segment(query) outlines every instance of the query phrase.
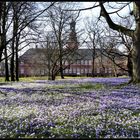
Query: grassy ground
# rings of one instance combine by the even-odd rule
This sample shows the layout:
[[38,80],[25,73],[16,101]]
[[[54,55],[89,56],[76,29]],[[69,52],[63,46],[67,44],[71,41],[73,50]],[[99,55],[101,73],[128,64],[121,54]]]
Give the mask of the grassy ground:
[[[20,77],[19,80],[20,81],[30,82],[36,80],[48,80],[48,77],[47,76],[37,77],[33,76],[35,77]],[[65,79],[74,79],[81,78],[85,78],[85,76],[78,76],[76,77],[66,76]],[[4,77],[0,77],[0,82],[5,82],[5,78]],[[58,76],[57,75],[56,80],[61,79],[61,78],[62,77]]]
[[75,79],[68,79],[52,81],[45,81],[43,80],[38,82],[16,83],[12,85],[5,85],[0,86],[1,93],[0,94],[0,137],[3,138],[140,138],[140,95],[139,93],[140,89],[139,85],[128,85],[126,84],[129,79],[125,78],[77,78]]
[[[37,76],[39,77],[34,76],[32,77],[21,77],[20,76],[19,81],[30,82],[34,81],[35,80],[48,80],[48,77],[46,76]],[[65,79],[75,79],[88,78],[85,76],[78,76],[74,77],[70,76],[65,76]],[[0,77],[0,83],[1,83],[5,82],[5,78],[4,77]],[[60,80],[62,78],[60,76],[56,76],[56,80]],[[128,77],[126,76],[119,76],[123,78],[123,77],[126,78]],[[105,77],[108,78],[110,77]],[[95,78],[96,78],[96,77],[95,76]]]

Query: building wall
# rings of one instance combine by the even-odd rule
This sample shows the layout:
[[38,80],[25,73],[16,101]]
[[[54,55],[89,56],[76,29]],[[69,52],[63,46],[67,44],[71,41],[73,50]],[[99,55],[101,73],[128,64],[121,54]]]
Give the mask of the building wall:
[[[42,62],[38,60],[38,62],[35,58],[32,60],[33,57],[30,58],[30,60],[22,61],[20,62],[19,67],[19,72],[21,76],[46,76],[47,74],[48,69],[47,68]],[[107,58],[103,59],[101,64],[100,57],[99,57],[95,59],[94,68],[94,75],[97,76],[110,76],[123,75],[127,75],[127,73],[119,68],[119,67],[114,66],[114,65],[111,60],[110,60]],[[79,75],[90,76],[92,73],[92,60],[88,59],[89,60],[84,59],[78,60],[76,60],[73,64],[69,65],[69,62],[65,61],[65,63],[64,67],[68,66],[67,67],[64,71],[64,75],[69,75],[74,76]],[[121,62],[124,68],[126,68],[126,60],[123,61],[125,62],[121,61]],[[118,64],[119,62],[121,60],[118,60]]]
[[[81,60],[81,61],[80,63],[78,59],[78,62],[70,65],[70,67],[64,70],[64,75],[85,75],[87,76],[92,74],[92,61],[90,60]],[[108,60],[108,62],[106,63],[104,63],[104,68],[101,66],[102,65],[97,62],[99,61],[95,61],[94,72],[95,76],[115,76],[115,72],[114,67],[112,62]],[[117,67],[116,68],[116,74],[119,75],[126,75],[127,73],[121,69]]]

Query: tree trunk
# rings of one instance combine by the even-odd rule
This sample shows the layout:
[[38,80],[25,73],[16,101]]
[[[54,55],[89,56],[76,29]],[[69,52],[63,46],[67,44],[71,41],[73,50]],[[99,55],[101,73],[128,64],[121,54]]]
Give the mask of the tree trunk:
[[3,50],[2,39],[2,32],[1,28],[2,22],[2,10],[3,4],[4,3],[0,2],[0,10],[1,8],[0,13],[0,62],[1,62]]
[[51,80],[55,80],[56,76],[54,73],[52,73],[51,78]]
[[62,61],[60,61],[60,73],[61,79],[64,79],[63,70]]
[[95,67],[94,69],[95,65],[95,56],[93,56],[92,59],[92,77],[94,77],[95,76],[94,71]]
[[[15,70],[15,65],[14,61],[16,60],[14,60],[15,54],[15,45],[14,47],[15,42],[15,38],[14,36],[12,40],[12,47],[11,45],[12,49],[11,64],[10,67],[11,77],[11,81],[15,81],[15,72],[14,74]],[[15,29],[14,31],[15,28],[13,26],[13,36],[15,35]]]
[[133,67],[132,60],[132,56],[131,51],[128,56],[127,65],[129,78],[130,76],[132,80],[133,77]]
[[19,36],[16,36],[16,70],[15,68],[16,74],[16,81],[19,81],[19,66],[18,53],[19,40],[20,36],[19,38],[20,34]]
[[116,66],[113,62],[113,64],[114,76],[117,77],[118,77]]
[[134,13],[136,24],[136,28],[134,34],[133,41],[133,45],[132,58],[133,70],[132,81],[135,83],[139,83],[140,81],[140,2],[135,2],[134,7]]
[[135,83],[139,83],[140,81],[140,29],[139,32],[139,36],[137,36],[137,39],[134,43],[133,51],[132,54],[133,52],[132,57],[133,70],[132,81]]
[[[10,67],[11,77],[11,81],[15,81],[15,77],[14,70],[15,70],[14,65],[14,48],[12,48],[12,52],[11,63]],[[14,47],[13,44],[12,47]]]
[[15,71],[17,72],[15,72],[16,76],[16,81],[19,81],[19,68],[18,55],[18,49],[16,49],[16,65],[15,63],[16,67]]
[[62,60],[63,62],[62,55],[62,50],[61,43],[59,44],[60,52],[60,70],[59,68],[60,72],[61,79],[64,79],[63,70],[63,64]]
[[51,80],[51,71],[48,67],[48,80]]
[[6,38],[6,15],[7,17],[6,10],[7,10],[6,7],[6,2],[3,2],[3,7],[2,11],[3,9],[2,20],[2,38],[1,36],[2,40],[1,39],[2,48],[4,49],[5,59],[5,81],[9,81],[9,73],[8,62],[7,53]]
[[7,48],[5,48],[5,81],[10,81],[9,78],[9,72],[8,63],[7,52]]

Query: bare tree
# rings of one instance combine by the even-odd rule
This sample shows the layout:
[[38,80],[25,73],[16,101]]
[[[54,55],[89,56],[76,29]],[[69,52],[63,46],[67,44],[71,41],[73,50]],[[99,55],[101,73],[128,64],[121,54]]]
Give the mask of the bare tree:
[[8,18],[8,13],[10,8],[10,4],[5,2],[3,2],[2,5],[2,26],[1,24],[2,28],[1,45],[1,48],[4,49],[4,54],[6,59],[5,60],[5,81],[9,81],[9,70],[8,63],[7,52],[6,39],[7,41],[6,36],[6,30],[7,30],[6,26]]
[[[11,75],[11,80],[14,81],[15,81],[15,77],[17,81],[19,80],[18,69],[18,55],[20,40],[21,34],[28,28],[29,28],[32,23],[43,13],[52,6],[54,5],[54,2],[50,3],[49,2],[43,10],[36,11],[38,10],[34,10],[33,3],[29,2],[0,2],[0,6],[2,10],[1,9],[0,16],[1,22],[0,27],[1,25],[0,32],[0,62],[5,59],[5,71],[6,81],[9,81],[8,64],[8,57],[12,56],[11,57],[11,65],[10,69]],[[12,50],[10,56],[9,53],[7,55],[7,50],[8,46],[10,46],[9,49],[11,48]],[[3,58],[3,54],[4,52],[4,57],[6,58]],[[16,78],[15,76],[16,73]]]
[[[44,66],[46,71],[47,77],[48,75],[48,80],[55,80],[57,75],[58,75],[60,71],[60,67],[59,62],[60,62],[59,47],[57,43],[56,38],[54,34],[54,32],[50,32],[50,30],[46,36],[45,41],[40,42],[41,45],[42,43],[41,49],[40,47],[41,53],[41,55],[39,57],[40,60],[39,65],[41,62],[43,67]],[[66,47],[64,49],[63,47],[62,62],[63,70],[64,70],[69,67],[70,67],[70,66],[74,61],[75,57],[73,57],[76,53],[74,49],[75,48],[71,49]],[[37,62],[36,63],[37,65]]]
[[[94,75],[95,71],[94,73],[95,67],[95,60],[97,56],[97,52],[96,51],[98,47],[99,49],[99,43],[102,30],[100,30],[100,28],[98,26],[97,21],[95,22],[92,18],[90,22],[89,19],[86,25],[87,34],[88,38],[89,41],[85,41],[89,50],[92,52],[92,74],[93,78],[95,74]],[[102,65],[103,65],[103,64],[101,61]]]
[[51,32],[49,32],[46,37],[46,42],[44,42],[42,46],[43,48],[43,57],[41,57],[41,61],[43,62],[44,66],[46,66],[47,76],[48,74],[48,80],[55,80],[57,73],[58,75],[59,69],[59,53],[57,44],[54,36],[52,36],[54,35],[49,33]]
[[63,69],[63,57],[65,53],[64,48],[64,47],[66,44],[69,38],[69,25],[71,21],[72,18],[75,19],[77,15],[75,15],[75,14],[71,12],[67,12],[63,11],[64,8],[68,9],[74,6],[68,3],[62,3],[61,1],[61,4],[59,4],[48,11],[48,14],[50,18],[50,21],[51,27],[54,32],[57,44],[58,44],[59,52],[59,61],[60,69],[59,69],[62,80],[64,78],[63,71],[64,67]]
[[[132,41],[130,37],[123,34],[123,33],[115,31],[109,28],[104,26],[104,35],[101,37],[100,42],[100,46],[102,46],[103,50],[102,49],[102,54],[107,57],[113,62],[115,75],[116,76],[118,75],[116,69],[117,71],[116,67],[119,67],[123,71],[128,72],[129,76],[132,77],[132,53],[131,55],[132,47]],[[128,60],[127,65],[127,67],[125,67],[126,60]],[[129,27],[131,26],[129,25],[128,25]],[[120,60],[121,59],[123,60]]]
[[125,72],[128,72],[128,70],[125,66],[127,55],[120,50],[119,50],[118,46],[120,45],[120,40],[118,43],[118,37],[115,37],[112,33],[112,36],[101,37],[103,38],[100,40],[100,44],[101,48],[102,48],[100,52],[102,53],[100,54],[106,57],[112,61],[112,63],[114,71],[114,76],[118,76],[120,74],[117,72],[117,68],[118,68]]

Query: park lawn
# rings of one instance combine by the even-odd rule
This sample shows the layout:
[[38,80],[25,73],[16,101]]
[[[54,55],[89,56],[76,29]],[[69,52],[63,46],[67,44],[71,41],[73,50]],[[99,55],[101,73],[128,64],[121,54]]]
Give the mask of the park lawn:
[[[33,82],[36,84],[41,85],[37,87],[28,87],[22,89],[9,86],[1,86],[0,103],[0,137],[3,138],[140,138],[140,95],[139,93],[140,89],[140,85],[127,85],[128,78],[79,78],[75,79],[68,79],[52,81],[42,80],[42,83],[39,81]],[[43,83],[47,86],[45,87],[40,87]],[[27,81],[27,85],[31,84]]]

